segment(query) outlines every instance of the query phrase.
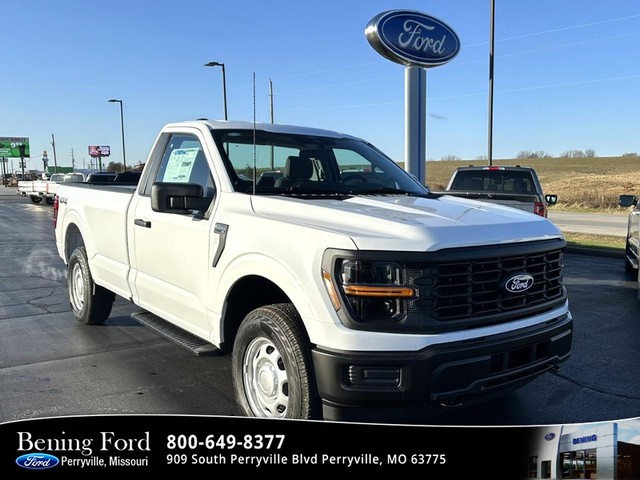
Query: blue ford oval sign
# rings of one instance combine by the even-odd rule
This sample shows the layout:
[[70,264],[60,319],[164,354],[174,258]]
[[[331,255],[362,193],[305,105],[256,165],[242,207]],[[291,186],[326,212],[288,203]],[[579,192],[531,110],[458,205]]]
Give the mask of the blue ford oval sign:
[[433,17],[420,12],[408,10],[393,10],[378,14],[368,23],[365,29],[365,34],[369,42],[376,51],[389,60],[408,66],[432,67],[444,64],[454,58],[460,48],[459,38],[453,30],[443,22]]
[[520,273],[509,276],[505,281],[503,285],[505,290],[510,293],[521,293],[526,291],[533,286],[534,282],[534,278],[530,275],[525,273]]
[[59,459],[52,455],[44,453],[30,453],[19,456],[16,460],[16,464],[25,469],[38,470],[53,468],[59,464]]

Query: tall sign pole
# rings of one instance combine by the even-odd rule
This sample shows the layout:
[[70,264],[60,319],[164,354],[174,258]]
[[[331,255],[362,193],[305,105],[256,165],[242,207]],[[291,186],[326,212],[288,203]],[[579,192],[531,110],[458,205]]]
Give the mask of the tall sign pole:
[[418,67],[409,66],[405,68],[405,169],[419,179],[421,183],[425,183],[426,175],[426,69]]
[[490,41],[489,64],[489,83],[488,128],[488,165],[491,166],[493,162],[493,86],[494,64],[494,32],[495,10],[495,0],[490,0]]
[[365,35],[372,47],[385,58],[405,66],[405,170],[412,174],[424,185],[426,178],[426,69],[445,64],[456,56],[460,48],[459,38],[451,28],[439,19],[423,13],[411,10],[390,10],[376,15],[366,26]]

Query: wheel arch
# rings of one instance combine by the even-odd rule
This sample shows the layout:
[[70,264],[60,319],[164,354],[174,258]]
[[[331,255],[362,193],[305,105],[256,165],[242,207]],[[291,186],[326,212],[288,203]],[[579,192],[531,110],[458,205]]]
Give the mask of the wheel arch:
[[71,223],[66,226],[64,239],[65,238],[64,248],[65,260],[67,264],[70,257],[74,250],[79,247],[85,246],[84,238],[79,227],[75,223]]
[[[268,305],[282,303],[293,303],[292,299],[288,296],[284,290],[271,280],[259,275],[247,275],[236,280],[229,291],[224,302],[222,318],[222,324],[223,342],[221,342],[221,348],[226,351],[231,351],[239,326],[249,312],[257,308]],[[301,323],[300,328],[309,339],[305,326]]]

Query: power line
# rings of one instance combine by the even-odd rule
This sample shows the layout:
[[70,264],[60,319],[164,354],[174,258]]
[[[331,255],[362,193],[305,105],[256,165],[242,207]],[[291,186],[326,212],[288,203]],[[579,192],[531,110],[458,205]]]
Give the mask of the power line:
[[[495,40],[500,42],[513,40],[554,33],[592,26],[619,21],[640,17],[640,14],[628,16],[594,22],[585,23],[581,24],[563,27],[543,31],[535,32],[498,39]],[[489,43],[485,41],[486,42],[479,42],[474,44],[464,45],[464,47],[472,47],[485,45]]]
[[[543,85],[522,87],[507,89],[496,91],[496,93],[509,93],[560,87],[581,85],[582,84],[601,83],[609,81],[615,81],[636,79],[640,78],[640,74],[633,75],[604,78],[571,82],[567,82]],[[281,111],[291,112],[298,111],[328,109],[353,108],[364,107],[380,106],[398,104],[404,104],[403,100],[371,103],[353,104],[327,105],[299,108],[286,109],[281,109]],[[487,92],[475,92],[465,94],[437,97],[428,97],[428,101],[441,100],[447,100],[487,95]]]

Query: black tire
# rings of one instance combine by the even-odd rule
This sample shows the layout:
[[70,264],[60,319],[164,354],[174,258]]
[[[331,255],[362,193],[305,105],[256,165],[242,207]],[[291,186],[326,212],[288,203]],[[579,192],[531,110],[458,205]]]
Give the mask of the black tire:
[[38,196],[30,196],[30,198],[33,203],[38,204],[42,202],[42,198]]
[[54,199],[50,197],[45,197],[46,202],[48,205],[52,205],[54,203]]
[[232,358],[232,367],[235,395],[242,412],[247,416],[256,417],[306,419],[319,419],[320,401],[317,393],[311,358],[311,348],[298,313],[292,304],[276,304],[258,308],[250,312],[243,321],[235,339]]
[[115,297],[114,293],[94,283],[89,267],[86,251],[84,247],[77,247],[70,256],[68,264],[68,289],[70,304],[73,314],[80,323],[87,325],[96,325],[101,324],[109,317]]

